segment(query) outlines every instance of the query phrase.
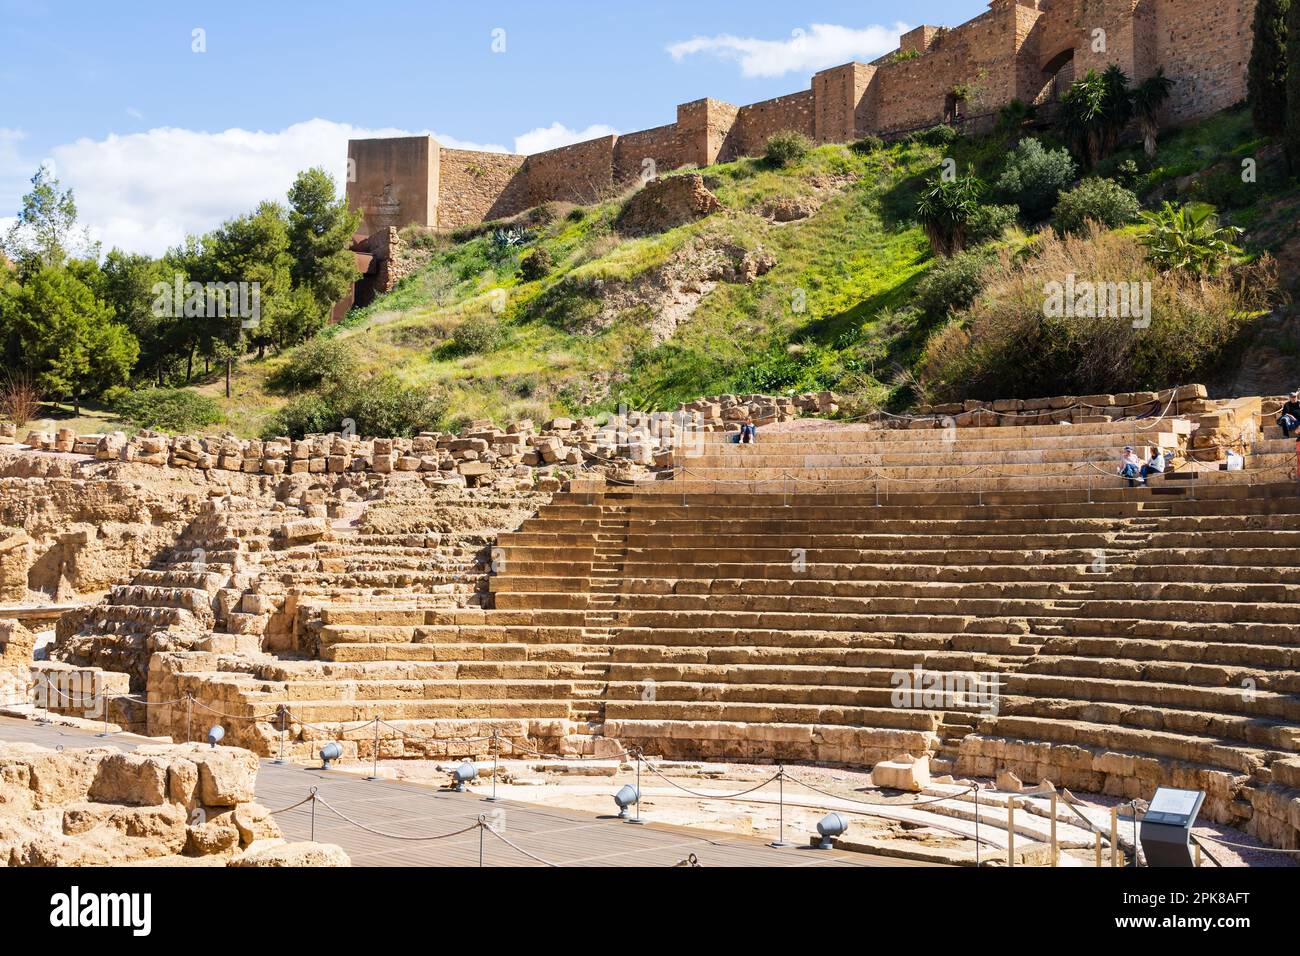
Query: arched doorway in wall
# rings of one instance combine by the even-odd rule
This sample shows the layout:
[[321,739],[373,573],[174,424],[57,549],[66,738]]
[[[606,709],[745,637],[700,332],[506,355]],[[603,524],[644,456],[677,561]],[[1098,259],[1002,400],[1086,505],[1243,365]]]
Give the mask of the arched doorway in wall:
[[1055,55],[1044,64],[1042,71],[1044,85],[1037,100],[1041,103],[1055,103],[1071,86],[1075,78],[1074,48],[1070,47]]
[[944,121],[945,125],[960,126],[965,118],[966,110],[966,100],[956,92],[950,92],[945,96],[944,115]]

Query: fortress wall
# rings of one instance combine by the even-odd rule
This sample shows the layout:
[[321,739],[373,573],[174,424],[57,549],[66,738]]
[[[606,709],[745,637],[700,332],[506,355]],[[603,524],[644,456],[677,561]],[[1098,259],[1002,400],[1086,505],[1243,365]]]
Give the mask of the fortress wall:
[[[707,98],[677,106],[677,122],[624,135],[603,137],[527,157],[444,149],[427,136],[351,141],[348,154],[356,170],[347,187],[348,202],[363,213],[362,235],[414,223],[448,229],[511,215],[547,199],[589,204],[609,194],[611,188],[639,180],[653,159],[656,174],[691,164],[703,166],[761,154],[769,136],[795,129],[820,143],[847,142],[864,135],[898,133],[944,123],[956,88],[971,92],[961,111],[969,118],[993,113],[1015,97],[1031,103],[1049,88],[1046,66],[1073,50],[1075,76],[1116,63],[1138,81],[1162,66],[1176,84],[1166,119],[1178,123],[1208,115],[1244,99],[1255,0],[991,0],[989,11],[955,28],[919,27],[900,38],[900,50],[916,50],[920,57],[894,62],[886,56],[872,64],[850,63],[817,73],[806,90],[741,107]],[[1096,29],[1105,30],[1105,50],[1093,50]]]
[[1172,122],[1185,122],[1231,106],[1247,98],[1246,75],[1252,46],[1255,0],[1217,0],[1213,4],[1197,0],[1158,0],[1155,5],[1154,51],[1150,62],[1162,65],[1176,84],[1166,117]]
[[868,94],[876,89],[874,82],[877,71],[876,67],[858,63],[852,63],[820,72],[814,76],[812,84],[814,99],[814,138],[819,143],[846,142],[857,138],[875,127],[878,102],[875,96]]
[[526,182],[520,171],[527,158],[519,155],[440,148],[440,172],[436,226],[441,229],[452,229],[514,214],[527,207]]
[[564,201],[587,204],[597,201],[609,192],[613,181],[615,135],[611,135],[531,155],[527,158],[524,168],[527,181],[526,207],[530,207],[548,200]]
[[737,118],[740,108],[723,101],[706,98],[677,106],[677,125],[686,151],[681,164],[691,163],[701,167],[720,162],[729,162],[741,155],[738,145],[739,133]]
[[389,226],[401,227],[413,222],[430,225],[437,222],[439,167],[439,145],[429,136],[349,140],[349,157],[350,177],[345,191],[349,206],[362,212],[362,221],[358,228],[360,234],[366,236]]
[[1031,45],[1032,30],[1043,13],[1036,8],[1006,2],[956,28],[934,35],[928,52],[917,58],[879,65],[877,76],[879,91],[878,131],[885,133],[916,129],[944,122],[950,94],[960,86],[973,92],[963,107],[967,116],[987,114],[1021,94],[1023,88],[1032,84],[1028,73],[1022,70],[1021,60]]
[[778,132],[793,130],[812,138],[815,134],[814,116],[815,110],[814,95],[812,89],[740,107],[737,112],[736,123],[736,155],[761,155],[768,138]]
[[614,183],[621,184],[640,179],[647,168],[645,161],[652,159],[655,173],[670,170],[696,160],[690,144],[679,124],[670,124],[617,137],[614,145],[612,178]]

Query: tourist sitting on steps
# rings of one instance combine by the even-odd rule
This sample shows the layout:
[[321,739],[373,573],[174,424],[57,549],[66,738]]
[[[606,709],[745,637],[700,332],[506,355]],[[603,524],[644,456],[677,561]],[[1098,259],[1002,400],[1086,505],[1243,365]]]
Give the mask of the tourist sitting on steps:
[[1128,481],[1129,487],[1135,487],[1145,483],[1145,478],[1142,472],[1143,464],[1141,460],[1136,454],[1132,446],[1126,446],[1120,465],[1119,475]]
[[737,439],[737,443],[744,444],[752,444],[756,443],[756,428],[751,419],[747,418],[741,426],[740,432]]
[[1277,424],[1282,430],[1285,437],[1290,438],[1300,423],[1300,391],[1295,391],[1290,394],[1290,399],[1285,403],[1277,420]]
[[1148,459],[1141,469],[1141,478],[1144,480],[1153,474],[1162,474],[1166,471],[1167,461],[1159,446],[1152,446],[1147,449]]

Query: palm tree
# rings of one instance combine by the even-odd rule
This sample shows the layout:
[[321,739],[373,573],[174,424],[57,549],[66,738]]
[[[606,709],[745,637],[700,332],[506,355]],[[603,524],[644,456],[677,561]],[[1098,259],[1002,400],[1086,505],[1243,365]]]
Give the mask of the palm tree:
[[1089,70],[1085,75],[1074,82],[1061,98],[1061,106],[1057,121],[1063,135],[1071,144],[1085,168],[1091,169],[1101,157],[1102,147],[1102,135],[1106,110],[1106,89],[1102,76],[1094,70]]
[[1167,77],[1162,66],[1155,74],[1138,85],[1132,93],[1133,111],[1141,127],[1145,153],[1150,159],[1156,155],[1159,126],[1159,113],[1172,94],[1173,81]]
[[1129,84],[1129,78],[1122,68],[1116,64],[1111,64],[1101,76],[1102,91],[1102,136],[1103,150],[1099,158],[1105,158],[1113,154],[1118,147],[1120,137],[1134,116],[1134,106]]
[[916,214],[936,255],[949,256],[962,251],[965,247],[966,237],[970,222],[979,211],[979,201],[984,189],[984,183],[974,176],[969,175],[950,180],[938,176],[921,194],[916,205]]

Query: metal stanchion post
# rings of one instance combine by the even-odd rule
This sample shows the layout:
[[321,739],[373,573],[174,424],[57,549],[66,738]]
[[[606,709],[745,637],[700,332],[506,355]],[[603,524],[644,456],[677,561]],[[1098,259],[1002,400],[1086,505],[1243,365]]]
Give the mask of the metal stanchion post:
[[642,792],[641,775],[642,753],[639,745],[636,751],[637,760],[636,781],[636,787],[637,795],[635,816],[626,822],[639,825],[645,823],[641,818],[640,810],[643,797]]
[[1138,812],[1137,799],[1135,798],[1131,804],[1133,819],[1133,867],[1138,868],[1138,821],[1137,816]]
[[778,807],[778,822],[779,828],[777,840],[768,845],[774,848],[784,848],[790,845],[784,841],[783,787],[785,773],[784,772],[784,766],[779,766],[778,771],[777,778],[779,790],[778,798],[779,802]]
[[105,738],[111,736],[108,729],[109,725],[109,703],[112,698],[105,697],[104,704],[104,724],[103,731],[95,736],[101,738]]
[[379,751],[379,718],[377,714],[374,719],[375,728],[374,733],[372,760],[372,774],[366,778],[369,781],[375,781],[379,779],[377,773],[377,762]]
[[1118,806],[1111,807],[1111,821],[1110,832],[1111,854],[1111,867],[1118,867],[1119,863],[1119,835],[1118,812]]
[[284,752],[284,748],[287,731],[287,706],[282,703],[279,707],[279,715],[281,726],[280,730],[279,751],[277,758],[272,761],[273,764],[282,765],[285,763]]
[[484,831],[486,827],[486,818],[480,814],[478,821],[479,851],[479,860],[478,864],[481,869],[484,863]]
[[496,802],[497,798],[496,794],[498,770],[498,759],[499,747],[497,743],[497,737],[498,731],[494,727],[491,739],[491,743],[493,755],[492,790],[491,795],[484,798],[484,802]]
[[310,830],[311,840],[315,842],[315,809],[317,797],[317,788],[313,787],[310,792],[311,796],[311,800],[310,804],[311,810],[310,818],[311,818]]
[[1053,790],[1050,800],[1051,824],[1051,866],[1056,868],[1059,864],[1059,852],[1057,828],[1058,797],[1057,793]]
[[1014,819],[1015,807],[1015,801],[1014,797],[1009,797],[1007,804],[1007,867],[1015,867],[1015,823]]
[[187,693],[186,697],[187,707],[187,723],[186,742],[192,741],[192,712],[194,699],[192,693]]

